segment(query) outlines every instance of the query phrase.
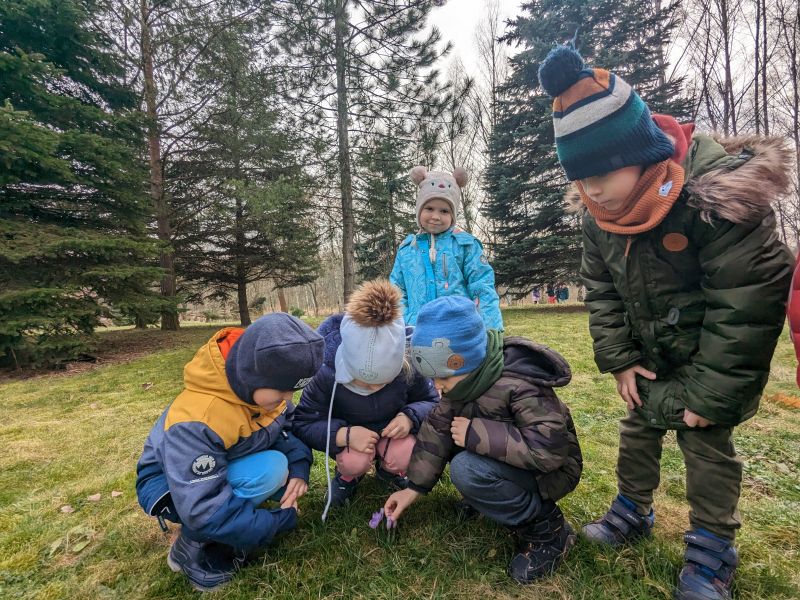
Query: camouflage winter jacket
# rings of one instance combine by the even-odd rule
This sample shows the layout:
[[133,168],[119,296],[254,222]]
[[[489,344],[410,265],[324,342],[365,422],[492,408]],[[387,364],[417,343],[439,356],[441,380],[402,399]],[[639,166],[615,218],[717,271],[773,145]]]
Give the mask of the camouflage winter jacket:
[[569,409],[556,395],[553,388],[566,385],[571,379],[570,367],[563,357],[551,349],[521,337],[506,337],[504,341],[504,366],[500,378],[482,395],[471,401],[456,402],[444,396],[420,428],[407,473],[411,488],[422,493],[430,491],[441,476],[446,464],[460,448],[454,445],[450,430],[452,419],[459,416],[471,419],[465,442],[465,450],[491,457],[516,467],[529,470],[536,479],[543,497],[557,500],[576,488],[582,469],[582,457],[576,433]]

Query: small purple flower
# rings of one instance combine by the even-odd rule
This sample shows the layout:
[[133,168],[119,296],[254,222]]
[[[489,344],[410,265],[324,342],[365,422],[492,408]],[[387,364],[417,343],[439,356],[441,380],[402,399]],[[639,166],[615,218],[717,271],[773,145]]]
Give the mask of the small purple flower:
[[[376,529],[379,525],[384,516],[384,510],[382,507],[379,511],[373,513],[372,517],[369,522],[369,528]],[[388,521],[387,524],[388,527]]]

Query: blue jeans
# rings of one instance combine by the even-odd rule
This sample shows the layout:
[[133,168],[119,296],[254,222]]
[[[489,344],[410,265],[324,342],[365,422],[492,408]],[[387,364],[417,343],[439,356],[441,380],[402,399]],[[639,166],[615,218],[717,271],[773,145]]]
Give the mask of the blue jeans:
[[450,479],[468,504],[487,517],[506,526],[517,526],[532,520],[540,513],[543,501],[538,492],[538,487],[533,471],[518,468],[492,458],[476,454],[465,450],[457,454],[450,463]]

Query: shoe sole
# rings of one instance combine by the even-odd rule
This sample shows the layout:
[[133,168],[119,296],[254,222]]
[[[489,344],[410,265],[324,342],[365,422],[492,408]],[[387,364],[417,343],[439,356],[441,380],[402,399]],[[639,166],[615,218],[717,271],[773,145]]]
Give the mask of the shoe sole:
[[205,587],[191,580],[183,571],[180,565],[173,560],[170,553],[167,554],[167,563],[170,570],[176,573],[183,573],[191,587],[196,591],[204,593],[218,590],[227,584],[229,582],[225,582],[213,587]]

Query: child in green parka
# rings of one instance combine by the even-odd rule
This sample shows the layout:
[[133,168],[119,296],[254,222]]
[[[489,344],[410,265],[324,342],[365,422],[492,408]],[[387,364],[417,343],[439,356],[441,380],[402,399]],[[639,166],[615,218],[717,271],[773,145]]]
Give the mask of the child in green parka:
[[555,139],[558,157],[583,211],[583,254],[581,267],[596,362],[601,372],[613,374],[619,394],[627,404],[628,414],[621,422],[617,471],[618,494],[605,515],[582,529],[586,539],[615,547],[650,535],[654,522],[653,493],[659,482],[662,441],[667,430],[674,430],[686,464],[690,530],[685,534],[686,552],[675,595],[676,599],[728,600],[738,558],[733,542],[741,520],[737,509],[743,469],[732,442],[733,427],[755,415],[782,325],[793,262],[790,250],[777,238],[771,201],[783,195],[789,183],[788,154],[778,138],[742,138],[723,140],[691,133],[692,127],[680,127],[672,117],[658,116],[656,122],[639,96],[624,80],[605,70],[588,68],[571,45],[555,47],[539,68],[539,82],[553,100]]

